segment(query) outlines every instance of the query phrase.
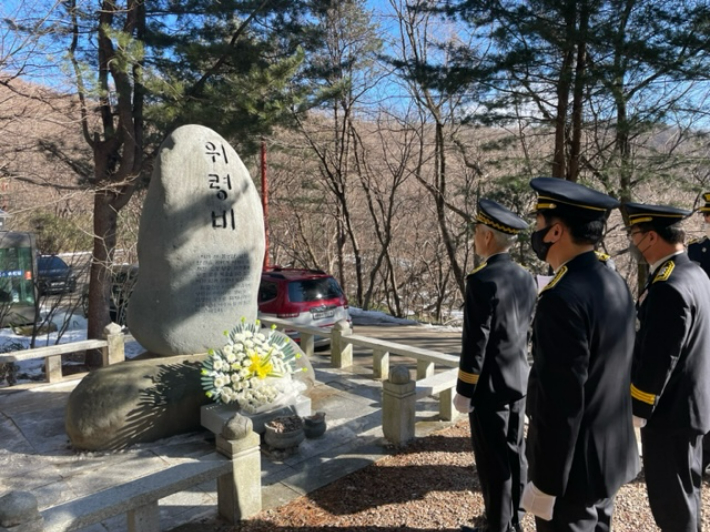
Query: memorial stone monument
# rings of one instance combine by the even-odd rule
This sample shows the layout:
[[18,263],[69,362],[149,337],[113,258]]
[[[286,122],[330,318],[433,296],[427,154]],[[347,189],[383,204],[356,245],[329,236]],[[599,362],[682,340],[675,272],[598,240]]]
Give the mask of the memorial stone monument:
[[208,349],[224,346],[224,331],[232,329],[243,317],[253,322],[257,316],[257,298],[265,247],[263,212],[256,189],[246,168],[236,153],[222,137],[210,129],[197,125],[176,128],[161,145],[141,217],[138,242],[139,274],[128,306],[128,325],[131,333],[147,351],[138,359],[99,369],[83,379],[69,397],[65,419],[67,433],[75,447],[88,450],[116,449],[198,429],[200,425],[200,407],[210,402],[200,385],[200,365]]
[[150,352],[162,356],[205,353],[209,348],[224,345],[223,331],[229,330],[243,317],[251,321],[257,317],[257,297],[265,248],[263,213],[258,194],[248,171],[235,151],[219,134],[203,126],[189,125],[176,129],[161,145],[141,216],[138,243],[140,272],[128,306],[128,328],[138,342]]

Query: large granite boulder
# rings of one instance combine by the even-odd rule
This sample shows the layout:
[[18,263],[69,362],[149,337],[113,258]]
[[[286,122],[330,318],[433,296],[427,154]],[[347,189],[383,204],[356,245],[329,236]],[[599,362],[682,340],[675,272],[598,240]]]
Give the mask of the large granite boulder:
[[201,353],[223,344],[223,331],[229,329],[242,317],[252,321],[257,315],[257,298],[265,246],[263,212],[259,197],[248,171],[237,154],[219,134],[203,126],[189,125],[176,129],[161,145],[141,216],[138,241],[139,275],[128,306],[128,327],[138,342],[150,352],[162,356]]
[[[183,355],[171,357],[151,357],[146,353],[137,358],[122,363],[101,368],[88,374],[71,393],[66,407],[65,428],[72,444],[76,449],[93,451],[121,449],[137,443],[145,443],[172,436],[202,429],[201,418],[201,406],[213,403],[206,395],[201,383],[201,363],[208,355]],[[293,377],[302,383],[301,389],[309,390],[315,383],[315,373],[310,362],[299,346],[293,344],[294,349],[301,355],[296,362],[297,371]],[[236,404],[230,406],[235,413],[238,409]]]
[[85,376],[70,395],[66,408],[65,427],[74,448],[85,450],[112,450],[124,448],[135,443],[148,442],[200,429],[200,407],[210,402],[201,387],[200,376],[200,364],[207,355],[193,355],[134,360],[98,369]]

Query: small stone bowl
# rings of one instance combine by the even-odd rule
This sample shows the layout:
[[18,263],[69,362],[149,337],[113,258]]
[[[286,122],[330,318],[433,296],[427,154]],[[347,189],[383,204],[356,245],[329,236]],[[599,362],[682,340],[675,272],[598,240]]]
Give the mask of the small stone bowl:
[[303,417],[305,437],[310,439],[322,436],[326,430],[325,412],[320,411],[310,416]]
[[298,446],[305,438],[304,426],[303,422],[299,416],[282,416],[273,419],[265,423],[264,441],[270,447],[274,449],[287,449]]

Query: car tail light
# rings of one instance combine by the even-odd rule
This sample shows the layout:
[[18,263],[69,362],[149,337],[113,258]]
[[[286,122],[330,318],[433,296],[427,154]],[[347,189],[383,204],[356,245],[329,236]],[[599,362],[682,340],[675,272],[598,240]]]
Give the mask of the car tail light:
[[277,318],[295,318],[299,316],[299,313],[279,313],[278,315],[277,313]]

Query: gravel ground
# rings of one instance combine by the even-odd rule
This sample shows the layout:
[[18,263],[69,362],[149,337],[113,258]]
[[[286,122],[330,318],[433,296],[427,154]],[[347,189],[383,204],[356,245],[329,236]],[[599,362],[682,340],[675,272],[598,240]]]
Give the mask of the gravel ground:
[[[217,532],[322,532],[339,530],[356,532],[457,531],[462,524],[482,525],[483,504],[470,445],[468,420],[463,420],[453,426],[416,441],[405,449],[393,450],[393,454],[365,468],[279,508],[263,512],[234,529],[218,522],[200,522],[199,530]],[[617,497],[613,525],[614,532],[653,532],[658,530],[649,510],[643,477],[639,477],[621,489]],[[703,483],[703,528],[710,529],[710,495],[706,478]],[[533,519],[528,514],[523,523],[527,532],[535,530]]]

